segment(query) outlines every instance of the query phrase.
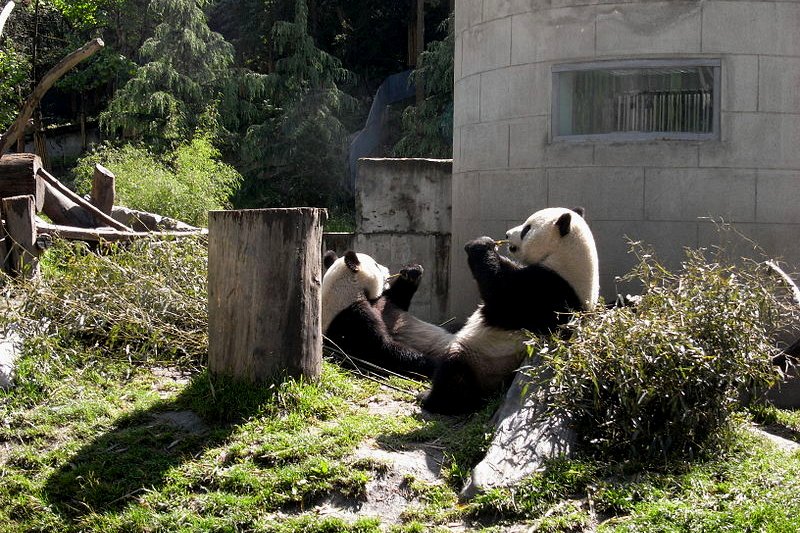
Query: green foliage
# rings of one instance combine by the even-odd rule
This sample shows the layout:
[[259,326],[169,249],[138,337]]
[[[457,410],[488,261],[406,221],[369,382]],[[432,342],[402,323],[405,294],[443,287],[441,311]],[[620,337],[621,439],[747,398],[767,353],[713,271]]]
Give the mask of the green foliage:
[[249,128],[245,140],[243,157],[252,177],[242,190],[241,203],[248,205],[298,205],[333,206],[338,200],[340,184],[345,172],[344,150],[348,132],[342,122],[342,114],[355,108],[355,101],[336,85],[349,79],[349,73],[343,69],[339,60],[318,48],[308,30],[308,10],[305,0],[296,0],[294,21],[277,21],[272,29],[271,36],[277,59],[274,63],[274,70],[266,76],[266,90],[268,101],[265,121]]
[[229,74],[229,68],[233,63],[233,49],[220,34],[209,30],[203,9],[207,0],[150,0],[149,12],[159,22],[152,36],[145,41],[140,50],[141,57],[147,62],[137,70],[135,76],[118,91],[101,119],[106,128],[111,131],[121,131],[127,136],[142,139],[161,146],[176,142],[189,135],[197,124],[197,119],[218,96],[220,85]]
[[22,88],[28,80],[29,65],[27,59],[22,55],[16,52],[10,45],[6,51],[0,50],[0,130],[5,131],[15,121],[22,99]]
[[418,106],[410,106],[403,112],[403,135],[394,148],[394,155],[398,157],[452,157],[453,101],[453,70],[454,44],[453,15],[444,23],[447,27],[447,34],[444,40],[429,43],[426,50],[420,56],[419,65],[412,74],[414,82],[424,87],[424,99]]
[[130,208],[155,213],[184,221],[199,226],[207,225],[207,211],[230,207],[230,197],[236,192],[242,178],[234,168],[220,161],[220,152],[213,146],[211,135],[198,133],[187,143],[181,144],[163,156],[157,156],[142,146],[127,144],[117,147],[107,144],[96,149],[81,159],[73,172],[77,189],[84,194],[90,190],[94,165],[100,163],[116,175],[117,202]]
[[636,247],[640,262],[628,277],[642,281],[645,289],[640,303],[634,307],[581,314],[569,329],[571,337],[556,336],[534,343],[530,350],[542,362],[530,370],[536,379],[549,384],[553,407],[569,413],[588,448],[604,455],[655,459],[660,457],[695,453],[717,441],[744,393],[774,385],[780,374],[771,361],[777,350],[769,339],[776,329],[791,323],[792,315],[775,296],[777,285],[755,264],[734,265],[707,261],[703,251],[688,251],[680,273],[669,273],[653,256]]
[[20,324],[26,337],[40,340],[40,349],[60,354],[73,353],[75,358],[86,352],[98,352],[112,359],[131,362],[164,363],[192,367],[202,364],[207,354],[207,295],[206,291],[207,251],[198,238],[185,237],[173,242],[153,242],[141,240],[127,247],[110,246],[107,255],[91,254],[82,243],[59,242],[45,254],[43,277],[14,289],[22,291],[23,304],[13,319]]

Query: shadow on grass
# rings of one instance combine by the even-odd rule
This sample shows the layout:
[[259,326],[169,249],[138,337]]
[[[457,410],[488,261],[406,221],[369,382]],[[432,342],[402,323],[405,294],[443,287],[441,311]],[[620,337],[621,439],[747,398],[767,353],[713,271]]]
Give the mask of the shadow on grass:
[[203,372],[196,375],[177,397],[157,403],[152,408],[118,418],[111,430],[94,438],[85,445],[46,481],[44,491],[55,511],[66,520],[73,520],[94,512],[100,514],[117,512],[141,493],[164,485],[166,473],[172,468],[196,456],[205,450],[222,444],[237,427],[236,423],[253,414],[272,397],[277,388],[266,385],[249,385]]

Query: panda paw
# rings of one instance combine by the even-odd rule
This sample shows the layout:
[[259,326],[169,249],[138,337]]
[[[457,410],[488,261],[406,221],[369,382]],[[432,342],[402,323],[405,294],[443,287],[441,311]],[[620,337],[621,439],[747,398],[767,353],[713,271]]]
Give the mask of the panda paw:
[[402,267],[399,273],[402,278],[410,282],[418,284],[424,272],[423,266],[416,264],[410,264]]
[[469,256],[486,254],[488,252],[496,250],[497,246],[496,241],[490,237],[486,236],[482,236],[469,242],[465,246],[465,250]]

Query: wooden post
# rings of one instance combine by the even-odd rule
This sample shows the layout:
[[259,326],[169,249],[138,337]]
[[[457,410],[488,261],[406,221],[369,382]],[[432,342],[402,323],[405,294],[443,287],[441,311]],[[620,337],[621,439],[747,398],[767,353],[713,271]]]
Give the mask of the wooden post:
[[115,175],[100,164],[96,164],[94,170],[92,186],[90,198],[91,198],[91,203],[101,211],[107,215],[111,215],[114,204],[115,196]]
[[39,252],[36,246],[36,228],[34,220],[34,201],[33,196],[26,195],[2,198],[2,209],[5,216],[4,232],[8,251],[5,265],[7,270],[12,274],[33,277],[38,273],[38,258]]
[[253,381],[265,380],[274,375],[302,376],[313,379],[319,376],[321,369],[322,341],[321,332],[321,258],[322,224],[327,217],[327,210],[314,208],[292,208],[231,211],[213,211],[209,213],[209,277],[208,282],[209,312],[209,367],[211,371]]

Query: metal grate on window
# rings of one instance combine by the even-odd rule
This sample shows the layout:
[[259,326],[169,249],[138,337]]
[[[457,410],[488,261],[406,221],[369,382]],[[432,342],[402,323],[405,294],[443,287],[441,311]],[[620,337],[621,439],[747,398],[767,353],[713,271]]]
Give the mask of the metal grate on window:
[[645,139],[660,138],[683,139],[709,139],[718,137],[719,60],[632,60],[626,61],[562,65],[553,67],[553,138],[589,139],[593,138],[620,139]]

